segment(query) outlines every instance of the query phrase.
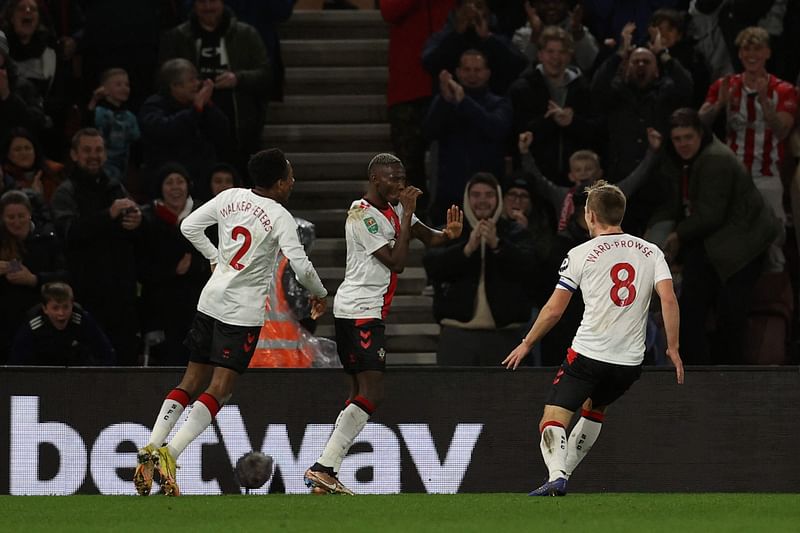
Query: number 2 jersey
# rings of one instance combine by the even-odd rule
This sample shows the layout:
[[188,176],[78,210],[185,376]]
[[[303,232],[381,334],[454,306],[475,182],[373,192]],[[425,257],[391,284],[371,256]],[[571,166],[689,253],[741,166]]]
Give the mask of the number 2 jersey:
[[[324,298],[327,292],[298,238],[297,225],[292,215],[278,202],[259,195],[249,189],[233,188],[224,191],[186,217],[181,225],[182,234],[216,267],[200,296],[197,310],[226,324],[241,326],[260,326],[264,324],[266,299],[271,286],[280,250],[286,256],[299,282],[315,296]],[[215,247],[205,234],[205,229],[214,224],[218,224],[219,246]]]
[[662,252],[655,244],[627,234],[610,234],[596,237],[570,250],[560,267],[557,288],[572,292],[581,289],[585,306],[583,317],[572,344],[575,351],[589,358],[609,363],[630,366],[640,365],[644,358],[646,321],[652,293],[657,282],[671,279],[671,274]]
[[[393,248],[400,229],[403,212],[402,205],[388,205],[383,209],[374,206],[364,199],[352,202],[345,225],[345,230],[347,253],[345,277],[343,282],[338,289],[334,301],[334,316],[338,318],[357,319],[374,318],[385,319],[389,309],[397,284],[397,275],[375,257],[374,252],[387,245]],[[420,221],[412,214],[411,226]]]

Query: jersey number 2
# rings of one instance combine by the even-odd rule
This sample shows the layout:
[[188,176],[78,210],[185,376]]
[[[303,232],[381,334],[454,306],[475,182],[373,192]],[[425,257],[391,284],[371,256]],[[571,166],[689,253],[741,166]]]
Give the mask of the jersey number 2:
[[239,271],[246,267],[238,261],[244,256],[251,246],[252,237],[250,232],[245,228],[241,226],[237,226],[233,228],[231,236],[234,241],[238,241],[240,236],[244,236],[244,241],[241,246],[231,260],[229,264],[236,270]]
[[[636,290],[633,284],[635,277],[635,269],[630,263],[615,263],[610,272],[610,277],[614,283],[610,291],[610,297],[614,304],[620,307],[624,307],[632,304],[636,296]],[[623,270],[626,274],[623,280],[619,275]]]

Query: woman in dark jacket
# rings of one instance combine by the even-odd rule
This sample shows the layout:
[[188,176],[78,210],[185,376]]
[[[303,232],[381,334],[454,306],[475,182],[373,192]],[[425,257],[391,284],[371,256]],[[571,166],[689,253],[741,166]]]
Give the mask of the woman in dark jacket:
[[15,332],[23,321],[26,312],[40,301],[40,287],[47,282],[67,279],[68,274],[66,270],[60,243],[51,225],[35,226],[32,221],[32,207],[26,194],[20,191],[13,190],[5,193],[0,197],[0,303],[0,365],[5,363]]
[[143,209],[146,233],[139,259],[139,270],[142,287],[143,331],[146,345],[151,346],[151,364],[159,365],[182,366],[188,363],[189,352],[182,344],[194,315],[199,295],[210,274],[210,264],[180,233],[180,223],[195,207],[189,192],[191,182],[186,168],[174,163],[168,163],[157,174],[157,181],[160,185],[157,199]]

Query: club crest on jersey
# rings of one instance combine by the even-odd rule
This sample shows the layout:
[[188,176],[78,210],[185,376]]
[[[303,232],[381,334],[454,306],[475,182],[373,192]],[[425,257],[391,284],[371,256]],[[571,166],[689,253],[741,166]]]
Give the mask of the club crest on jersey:
[[364,222],[368,230],[371,234],[377,234],[379,230],[378,224],[374,217],[368,217],[364,219]]
[[378,350],[377,354],[379,358],[383,361],[385,358],[386,352],[384,348],[382,347]]
[[561,264],[560,268],[559,269],[559,273],[562,273],[566,271],[568,267],[569,263],[569,258],[565,257]]

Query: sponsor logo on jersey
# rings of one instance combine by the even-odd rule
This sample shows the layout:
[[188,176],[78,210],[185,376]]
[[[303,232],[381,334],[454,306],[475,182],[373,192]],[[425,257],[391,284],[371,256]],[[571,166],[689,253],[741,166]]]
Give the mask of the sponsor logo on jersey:
[[569,258],[565,257],[561,264],[560,268],[559,269],[559,273],[562,273],[566,271],[568,267],[569,263]]
[[368,230],[371,234],[377,234],[379,230],[378,224],[374,217],[368,217],[364,219],[364,222]]

